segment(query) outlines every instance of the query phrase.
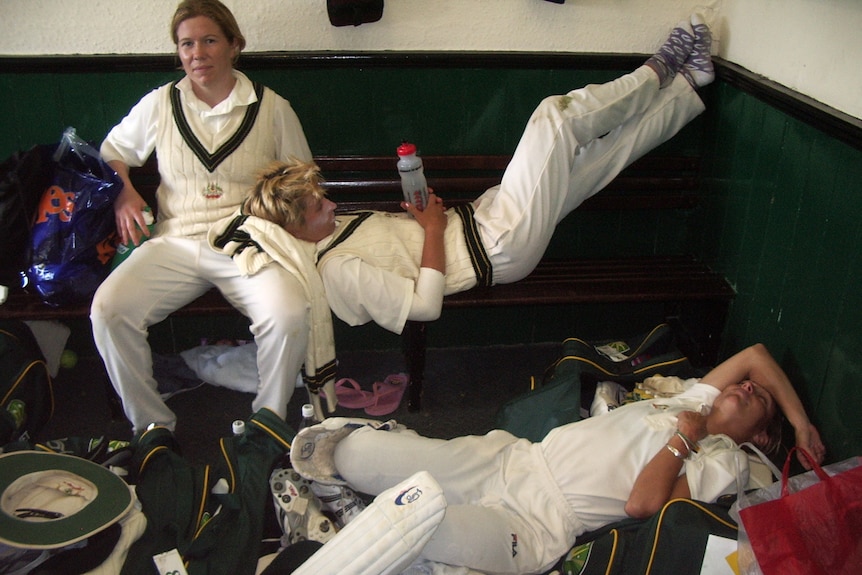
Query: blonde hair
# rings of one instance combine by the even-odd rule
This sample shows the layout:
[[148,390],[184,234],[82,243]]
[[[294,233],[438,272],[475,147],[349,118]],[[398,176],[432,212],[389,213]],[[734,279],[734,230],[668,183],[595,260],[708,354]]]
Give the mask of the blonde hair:
[[200,16],[204,16],[210,19],[218,25],[225,36],[230,43],[236,43],[238,49],[233,59],[234,64],[239,57],[240,52],[246,47],[246,41],[232,12],[220,0],[184,0],[178,5],[171,22],[171,36],[174,44],[178,46],[178,27],[183,21]]
[[313,162],[306,162],[292,158],[285,162],[274,162],[258,173],[255,184],[249,193],[243,209],[245,214],[269,220],[283,228],[290,226],[305,226],[305,213],[310,201],[320,201],[327,195],[321,185],[323,181],[317,165]]

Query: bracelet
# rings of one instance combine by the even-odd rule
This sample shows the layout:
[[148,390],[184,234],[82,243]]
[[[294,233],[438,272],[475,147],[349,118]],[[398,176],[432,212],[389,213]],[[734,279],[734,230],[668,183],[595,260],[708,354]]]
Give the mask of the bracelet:
[[669,451],[677,458],[681,460],[683,460],[687,458],[676,448],[670,444],[669,443],[665,445],[665,448]]
[[676,435],[683,441],[687,448],[690,453],[699,453],[699,445],[697,442],[693,442],[684,434],[681,431],[677,430]]

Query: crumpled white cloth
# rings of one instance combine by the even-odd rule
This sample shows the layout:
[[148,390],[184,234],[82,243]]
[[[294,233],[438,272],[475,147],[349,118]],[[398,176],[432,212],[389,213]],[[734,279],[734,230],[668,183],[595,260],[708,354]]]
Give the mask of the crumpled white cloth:
[[[146,517],[142,511],[135,495],[136,502],[126,515],[119,522],[122,528],[120,538],[112,552],[100,566],[86,573],[85,575],[114,575],[119,573],[126,559],[130,548],[144,533],[147,523]],[[130,490],[135,493],[134,486],[130,486]]]
[[239,346],[225,345],[204,345],[180,352],[181,356],[191,370],[203,381],[209,384],[237,391],[251,393],[257,393],[259,382],[259,375],[257,365],[257,346],[254,342]]

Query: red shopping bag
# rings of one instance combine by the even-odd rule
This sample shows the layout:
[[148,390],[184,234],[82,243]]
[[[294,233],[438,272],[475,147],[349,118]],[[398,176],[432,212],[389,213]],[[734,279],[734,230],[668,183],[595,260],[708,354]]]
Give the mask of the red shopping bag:
[[[862,468],[858,457],[836,465],[841,470],[832,476],[819,466],[804,449],[794,447],[788,455],[783,470],[780,495],[773,489],[767,500],[739,510],[740,522],[749,540],[757,564],[764,575],[809,575],[826,574],[833,575],[862,573]],[[814,470],[788,479],[791,459],[797,448],[806,458]]]

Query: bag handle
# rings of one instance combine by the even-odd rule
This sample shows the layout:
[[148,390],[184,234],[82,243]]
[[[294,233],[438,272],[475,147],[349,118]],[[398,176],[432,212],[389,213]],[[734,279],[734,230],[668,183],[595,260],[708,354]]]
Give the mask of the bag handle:
[[782,477],[782,473],[774,463],[756,446],[750,442],[747,442],[740,444],[740,448],[745,447],[751,450],[755,454],[756,454],[763,464],[767,466],[776,481],[780,480]]
[[74,153],[81,161],[86,163],[87,158],[90,158],[101,161],[101,157],[100,152],[76,134],[76,128],[70,126],[65,129],[61,137],[61,139],[52,157],[54,162],[61,162],[67,154]]
[[790,494],[788,484],[789,474],[792,457],[795,451],[799,451],[807,460],[819,478],[824,481],[829,479],[830,477],[804,448],[798,446],[794,446],[790,450],[788,454],[783,468],[782,479],[781,497],[785,497]]
[[737,499],[740,500],[744,499],[745,487],[742,482],[739,460],[739,456],[744,456],[747,460],[748,454],[742,448],[744,447],[749,449],[760,458],[763,464],[767,466],[776,481],[780,480],[782,476],[781,472],[777,467],[760,449],[750,442],[746,442],[739,445],[740,449],[735,453],[734,460],[736,468]]

